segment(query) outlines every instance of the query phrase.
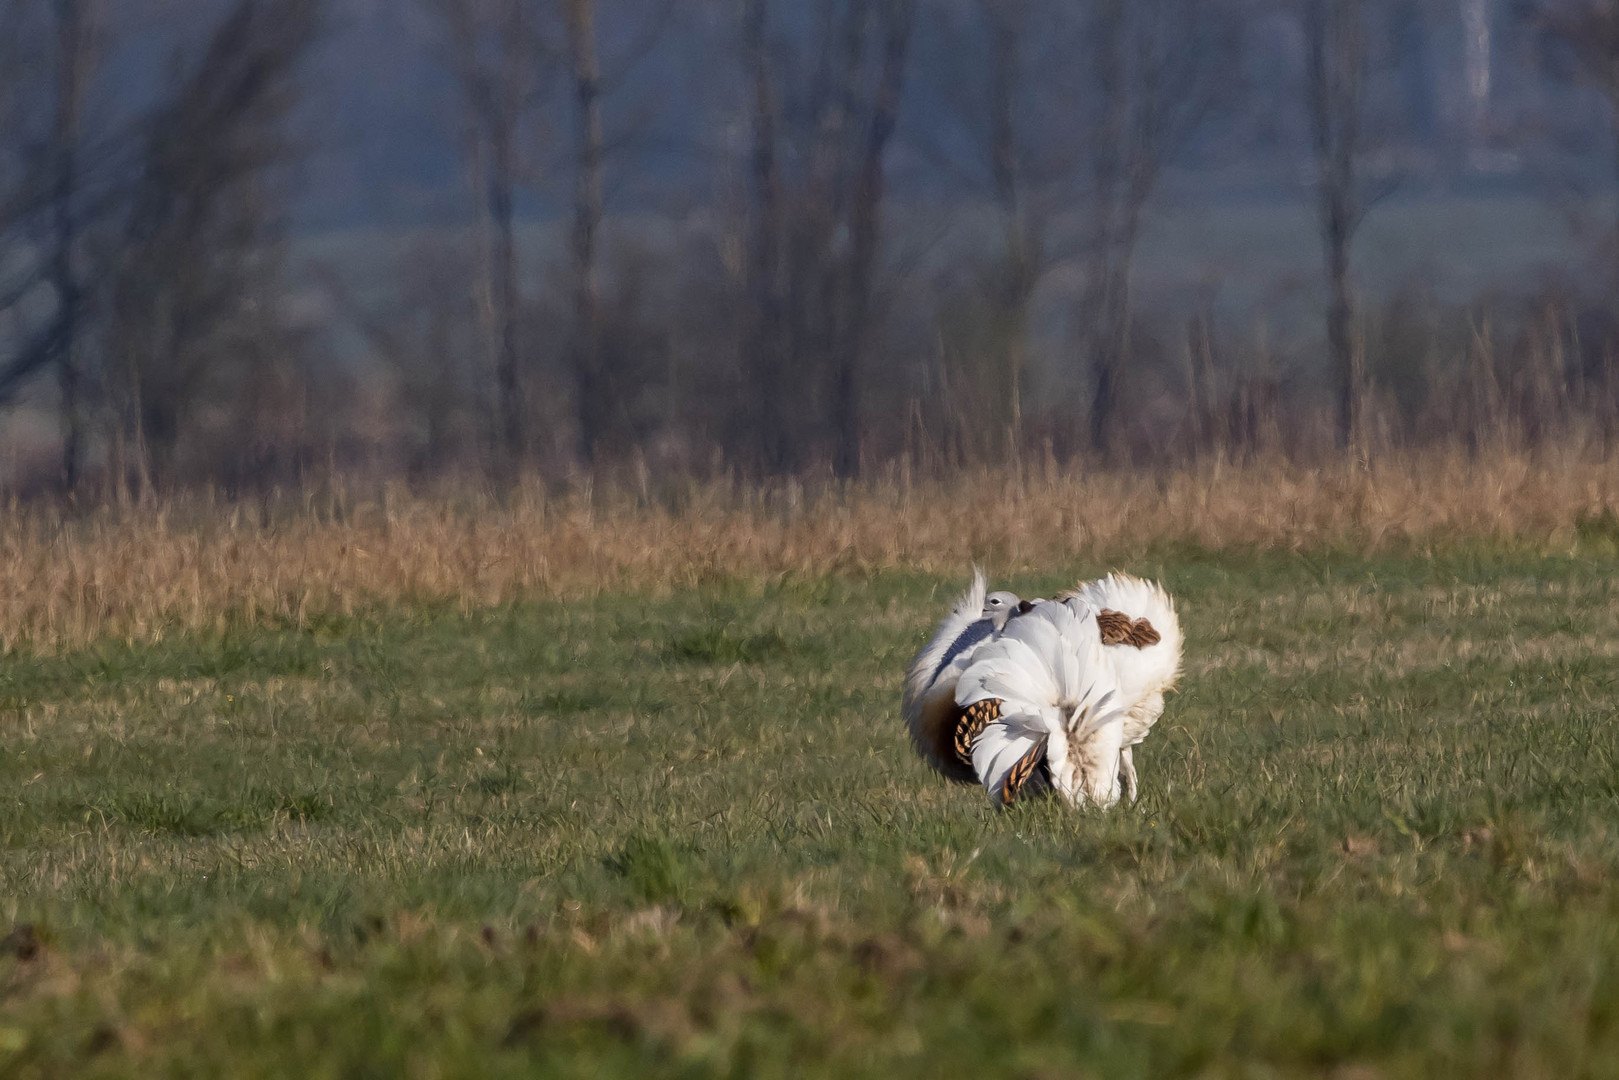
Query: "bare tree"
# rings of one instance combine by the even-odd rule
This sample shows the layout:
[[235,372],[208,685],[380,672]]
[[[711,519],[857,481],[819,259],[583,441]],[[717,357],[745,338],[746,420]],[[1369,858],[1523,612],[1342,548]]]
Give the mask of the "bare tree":
[[1023,446],[1024,383],[1029,361],[1029,318],[1036,290],[1050,266],[1074,249],[1066,232],[1059,236],[1061,216],[1075,203],[1072,187],[1083,142],[1077,120],[1084,97],[1074,56],[1085,40],[1083,6],[1056,0],[936,0],[919,26],[919,75],[935,108],[920,110],[909,126],[906,142],[924,154],[933,169],[966,198],[985,200],[994,208],[999,241],[979,259],[965,260],[972,272],[942,299],[944,317],[954,324],[941,358],[950,370],[939,375],[973,405],[953,411],[963,451],[981,455],[1017,455]]
[[[1539,0],[1537,7],[1540,22],[1572,52],[1588,82],[1602,95],[1608,106],[1610,147],[1616,179],[1619,179],[1619,0]],[[1619,291],[1619,209],[1616,209],[1615,232],[1613,254],[1615,271],[1614,288]]]
[[886,192],[885,153],[897,125],[915,9],[915,0],[885,0],[881,9],[881,61],[872,91],[864,145],[855,180],[850,218],[851,249],[847,279],[846,324],[844,340],[839,344],[833,371],[833,403],[837,432],[833,463],[835,475],[850,479],[859,472],[861,427],[861,380],[870,343],[875,273],[880,241],[881,216]]
[[289,343],[278,316],[280,207],[275,179],[297,150],[287,135],[287,120],[297,98],[299,66],[321,29],[324,0],[235,0],[148,122],[112,287],[113,315],[107,350],[112,366],[108,389],[123,420],[123,435],[135,453],[135,468],[145,487],[162,486],[172,481],[176,448],[206,395],[235,371],[252,383],[254,370],[279,363]]
[[747,377],[751,385],[751,425],[757,466],[772,474],[788,471],[794,464],[785,413],[784,284],[781,246],[785,229],[781,170],[779,160],[780,101],[769,41],[769,0],[748,0],[743,19],[743,52],[750,98],[751,142],[749,173],[752,218],[749,228],[749,253],[746,277],[750,312],[742,347]]
[[[55,311],[43,327],[29,336],[0,373],[0,400],[9,400],[41,370],[55,373],[62,446],[59,485],[67,492],[76,489],[80,477],[85,430],[81,353],[83,348],[86,287],[80,247],[86,209],[83,173],[85,154],[84,120],[86,93],[98,62],[100,6],[96,0],[49,0],[40,28],[49,70],[37,91],[49,104],[42,138],[37,146],[26,146],[26,117],[12,110],[13,146],[20,142],[14,187],[0,220],[7,224],[38,222],[39,246],[43,257],[8,286],[0,308],[10,307],[40,284],[51,291]],[[27,4],[10,4],[0,11],[9,45],[16,47],[29,37]],[[27,93],[14,85],[11,92]]]
[[52,141],[51,246],[49,278],[58,302],[57,330],[51,347],[55,357],[63,435],[62,486],[71,493],[78,485],[84,436],[78,354],[82,292],[74,263],[78,226],[74,200],[79,191],[79,149],[85,92],[92,64],[94,4],[85,0],[54,0],[53,13],[56,25],[56,94]]
[[1005,359],[1009,442],[1016,453],[1022,448],[1022,384],[1027,316],[1039,272],[1041,238],[1031,227],[1026,179],[1018,129],[1018,106],[1030,22],[1028,5],[1020,0],[1001,4],[980,0],[979,6],[991,26],[991,73],[989,81],[989,157],[995,195],[1002,219],[1005,269],[1000,301],[1008,327]]
[[450,65],[461,91],[480,214],[488,223],[491,236],[485,265],[488,282],[486,304],[490,323],[495,393],[495,460],[500,471],[509,471],[528,450],[521,372],[521,347],[518,337],[520,298],[520,270],[516,236],[515,203],[522,168],[521,141],[544,77],[531,0],[427,0],[444,27],[450,46]]
[[1360,442],[1365,373],[1363,356],[1354,339],[1354,306],[1350,277],[1352,245],[1359,226],[1376,195],[1368,191],[1361,175],[1360,158],[1366,147],[1365,112],[1370,65],[1366,0],[1299,0],[1305,57],[1304,92],[1315,169],[1318,225],[1321,234],[1329,294],[1326,327],[1336,405],[1336,439],[1339,449],[1350,449]]
[[754,427],[759,464],[769,471],[785,471],[800,463],[804,408],[790,408],[792,398],[823,403],[818,412],[835,473],[846,478],[859,470],[864,368],[872,337],[886,187],[886,155],[899,118],[916,0],[824,0],[800,11],[799,40],[772,30],[768,3],[750,0],[743,17],[743,57],[750,87],[752,146],[750,154],[751,236],[748,292],[753,309],[743,343],[758,409]]
[[1236,5],[1202,0],[1095,0],[1090,16],[1091,74],[1096,103],[1087,134],[1091,220],[1087,254],[1088,284],[1084,305],[1087,333],[1084,344],[1091,376],[1089,443],[1093,451],[1105,454],[1111,449],[1120,384],[1132,360],[1132,275],[1145,210],[1165,167],[1185,145],[1208,114],[1232,92],[1238,9]]
[[1020,103],[1025,98],[1035,15],[1028,0],[979,0],[976,6],[989,26],[990,54],[988,89],[987,149],[995,201],[1000,213],[1003,236],[1003,265],[997,297],[1005,330],[1004,357],[1007,440],[1013,455],[1022,450],[1022,393],[1029,308],[1044,267],[1042,232],[1030,207],[1030,161],[1021,127]]
[[[568,96],[573,104],[573,209],[569,253],[572,308],[566,360],[575,388],[576,454],[581,461],[592,466],[604,440],[625,435],[631,409],[626,406],[640,382],[630,371],[639,361],[619,351],[633,323],[637,333],[645,329],[640,313],[616,309],[615,304],[639,293],[639,287],[625,290],[617,279],[636,270],[629,265],[615,265],[609,275],[604,252],[605,196],[610,170],[616,178],[626,172],[614,163],[644,143],[649,120],[663,110],[647,97],[627,94],[638,68],[658,49],[680,0],[649,0],[613,5],[605,32],[594,0],[553,0],[561,15],[563,43],[552,51],[568,57]],[[620,261],[636,262],[639,257],[620,254]],[[611,291],[603,286],[607,276],[615,280]]]
[[29,123],[32,100],[35,96],[38,63],[29,25],[33,0],[0,0],[0,235],[17,225],[26,201],[30,153]]
[[599,379],[601,363],[602,324],[598,256],[603,207],[604,134],[601,107],[601,72],[597,49],[594,0],[566,0],[566,19],[576,115],[577,153],[571,255],[574,303],[574,321],[570,357],[575,380],[578,454],[586,464],[593,462],[601,426]]

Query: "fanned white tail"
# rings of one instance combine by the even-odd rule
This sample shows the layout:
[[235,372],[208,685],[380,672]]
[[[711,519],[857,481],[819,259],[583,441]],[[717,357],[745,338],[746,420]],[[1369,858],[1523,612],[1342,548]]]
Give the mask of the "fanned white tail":
[[902,713],[917,751],[936,769],[950,779],[966,783],[976,782],[974,772],[957,758],[953,744],[956,716],[956,682],[980,643],[990,638],[991,626],[983,616],[987,586],[983,571],[975,566],[973,580],[926,645],[917,654],[908,669],[902,703]]
[[1071,805],[1113,806],[1119,796],[1124,710],[1120,703],[1116,676],[1102,644],[1094,613],[1082,603],[1042,602],[1009,623],[999,636],[979,647],[957,682],[955,700],[961,709],[986,701],[998,702],[1000,715],[974,741],[972,755],[975,774],[996,801],[1004,805],[1049,783]]

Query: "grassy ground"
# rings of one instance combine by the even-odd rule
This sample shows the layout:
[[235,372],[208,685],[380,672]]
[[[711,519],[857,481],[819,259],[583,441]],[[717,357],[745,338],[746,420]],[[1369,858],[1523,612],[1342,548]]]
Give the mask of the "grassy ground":
[[[0,660],[0,843],[0,1074],[8,1076],[927,1076],[1619,1076],[1619,785],[1613,717],[1619,654],[1613,559],[1454,548],[1402,557],[1161,552],[1129,568],[1161,575],[1179,595],[1189,635],[1188,678],[1140,758],[1140,804],[1102,817],[1046,804],[993,813],[981,791],[944,786],[911,756],[896,714],[902,666],[961,582],[888,572],[701,586],[651,600],[625,594],[477,609],[409,602],[296,627],[240,622],[141,645],[110,642]],[[1078,564],[1007,584],[1042,592],[1105,567]]]

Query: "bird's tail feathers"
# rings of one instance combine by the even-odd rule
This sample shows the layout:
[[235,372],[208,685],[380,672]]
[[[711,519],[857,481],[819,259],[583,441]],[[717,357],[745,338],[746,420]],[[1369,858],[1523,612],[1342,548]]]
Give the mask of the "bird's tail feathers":
[[1085,738],[1102,726],[1119,718],[1123,713],[1118,694],[1115,689],[1107,689],[1099,694],[1093,693],[1085,694],[1078,705],[1074,707],[1067,719],[1067,731],[1073,738]]
[[971,782],[971,773],[955,760],[951,747],[955,687],[953,677],[941,678],[941,667],[953,648],[982,616],[987,590],[987,580],[981,567],[974,565],[972,580],[926,644],[915,655],[906,676],[901,711],[918,752],[938,770],[953,780]]
[[1007,806],[1022,796],[1030,795],[1049,786],[1043,768],[1051,733],[1047,720],[1038,714],[1014,713],[1005,715],[987,727],[974,741],[972,754],[974,769],[979,779],[997,805]]

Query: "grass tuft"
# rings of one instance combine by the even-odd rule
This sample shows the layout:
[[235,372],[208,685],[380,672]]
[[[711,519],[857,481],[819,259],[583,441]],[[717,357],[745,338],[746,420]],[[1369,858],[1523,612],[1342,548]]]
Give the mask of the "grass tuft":
[[665,837],[653,835],[630,836],[607,863],[610,869],[624,880],[637,899],[651,903],[682,900],[688,894],[691,876],[685,860],[675,845]]
[[665,649],[666,657],[674,660],[710,664],[757,664],[785,655],[789,650],[788,641],[776,630],[753,634],[742,633],[727,625],[688,631],[673,638]]

